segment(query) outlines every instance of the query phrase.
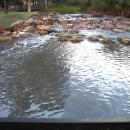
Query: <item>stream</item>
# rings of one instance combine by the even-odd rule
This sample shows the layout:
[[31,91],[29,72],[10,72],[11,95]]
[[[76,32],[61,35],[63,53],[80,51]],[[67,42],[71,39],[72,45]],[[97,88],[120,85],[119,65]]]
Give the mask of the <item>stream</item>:
[[[32,34],[28,37],[5,46],[1,46],[0,51],[0,117],[39,118],[60,118],[93,119],[125,118],[130,118],[130,46],[126,46],[119,43],[117,43],[114,45],[108,45],[97,42],[92,43],[85,39],[80,43],[75,44],[70,42],[66,42],[62,43],[57,39],[56,35],[50,35],[41,36],[34,34]],[[78,33],[85,36],[96,35],[104,35],[104,37],[108,37],[114,40],[118,37],[123,36],[130,38],[130,32],[119,33],[115,33],[109,30],[107,31],[103,31],[100,29],[95,30],[83,30]]]

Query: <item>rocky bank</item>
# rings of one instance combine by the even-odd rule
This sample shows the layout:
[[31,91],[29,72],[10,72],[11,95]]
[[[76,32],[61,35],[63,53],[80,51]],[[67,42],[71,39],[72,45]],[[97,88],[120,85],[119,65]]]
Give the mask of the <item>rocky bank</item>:
[[[103,15],[99,17],[92,14],[77,14],[63,15],[51,13],[39,13],[38,15],[29,19],[25,20],[20,20],[15,23],[14,23],[8,28],[6,28],[0,27],[0,43],[2,43],[6,41],[10,41],[14,39],[17,39],[21,37],[26,37],[33,33],[39,35],[48,35],[46,34],[54,35],[58,37],[59,41],[64,42],[69,41],[74,43],[78,43],[82,41],[85,37],[81,36],[78,31],[85,30],[89,30],[102,29],[102,31],[106,30],[110,30],[113,32],[117,33],[121,33],[130,32],[130,19],[123,17],[115,17],[105,16]],[[104,44],[113,44],[116,42],[108,38],[106,38],[102,36],[91,36],[86,38],[91,42],[100,42]],[[117,42],[119,42],[122,44],[126,45],[130,45],[130,39],[125,37],[121,37],[117,38]]]

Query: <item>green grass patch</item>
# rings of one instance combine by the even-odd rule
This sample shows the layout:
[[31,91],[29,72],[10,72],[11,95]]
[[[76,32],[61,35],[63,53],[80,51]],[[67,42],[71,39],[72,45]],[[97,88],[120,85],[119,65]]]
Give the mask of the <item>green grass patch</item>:
[[37,14],[37,12],[30,12],[32,13],[24,12],[10,12],[7,14],[3,13],[5,12],[0,12],[0,26],[9,27],[10,25],[18,20],[26,19],[32,16]]
[[80,13],[81,7],[77,6],[58,6],[54,7],[50,10],[56,13],[65,14],[69,14]]

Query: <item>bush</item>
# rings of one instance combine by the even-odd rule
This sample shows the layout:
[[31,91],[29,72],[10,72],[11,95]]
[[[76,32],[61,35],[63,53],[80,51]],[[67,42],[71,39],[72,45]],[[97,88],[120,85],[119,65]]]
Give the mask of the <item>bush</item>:
[[52,11],[56,13],[64,14],[68,14],[79,13],[81,9],[81,7],[77,6],[55,6],[57,7],[53,7]]

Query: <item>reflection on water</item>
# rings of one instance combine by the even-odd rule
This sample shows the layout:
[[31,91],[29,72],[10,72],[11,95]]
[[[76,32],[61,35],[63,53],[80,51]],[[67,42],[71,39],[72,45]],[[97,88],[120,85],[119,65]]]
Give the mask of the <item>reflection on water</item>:
[[[60,116],[63,111],[64,103],[66,98],[69,94],[69,90],[67,89],[69,86],[69,80],[68,82],[69,76],[69,69],[66,65],[67,55],[61,53],[66,50],[64,49],[62,52],[63,46],[64,45],[55,44],[54,46],[54,44],[50,42],[43,46],[43,40],[41,45],[39,42],[39,48],[35,45],[26,48],[25,41],[23,45],[22,43],[22,48],[25,48],[25,50],[19,50],[19,45],[11,49],[1,52],[1,64],[0,62],[1,68],[1,74],[0,78],[1,84],[0,86],[1,98],[0,116],[19,117],[60,117]],[[26,39],[32,43],[33,39],[33,38],[29,38],[31,39]],[[30,47],[31,49],[32,52],[30,52]],[[3,54],[4,56],[3,58],[2,56]]]
[[47,118],[80,118],[89,119],[93,118],[128,117],[130,116],[130,59],[130,47],[123,46],[119,44],[112,46],[104,45],[100,43],[91,43],[86,40],[78,44],[64,43],[60,43],[53,37],[49,36],[37,37],[39,36],[34,36],[26,39],[21,42],[15,44],[11,47],[0,51],[0,117],[24,117]]
[[71,62],[70,73],[71,76],[70,81],[70,85],[71,93],[69,97],[66,102],[64,116],[67,117],[91,119],[92,118],[100,118],[123,117],[129,117],[130,115],[130,100],[129,102],[130,96],[130,65],[129,67],[130,59],[130,53],[128,53],[130,48],[128,47],[124,47],[120,48],[119,45],[116,47],[103,45],[99,43],[90,43],[87,41],[85,41],[75,48],[74,46],[73,56],[70,62]]

